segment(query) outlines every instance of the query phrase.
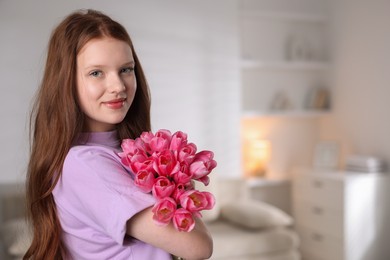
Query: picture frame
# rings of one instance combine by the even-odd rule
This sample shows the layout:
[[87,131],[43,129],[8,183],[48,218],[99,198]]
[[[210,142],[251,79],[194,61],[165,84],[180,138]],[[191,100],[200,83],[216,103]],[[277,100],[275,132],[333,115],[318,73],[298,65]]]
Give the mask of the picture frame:
[[340,146],[338,142],[328,140],[330,141],[321,141],[316,144],[314,150],[313,163],[313,167],[316,169],[323,169],[332,170],[337,169],[339,165],[340,151]]

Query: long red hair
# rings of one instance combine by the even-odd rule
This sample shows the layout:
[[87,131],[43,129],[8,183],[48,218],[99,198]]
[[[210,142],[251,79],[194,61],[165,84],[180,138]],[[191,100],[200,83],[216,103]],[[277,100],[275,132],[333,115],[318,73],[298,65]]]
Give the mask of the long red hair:
[[28,217],[33,227],[33,241],[23,259],[62,259],[67,252],[61,240],[61,226],[57,214],[56,207],[52,192],[61,174],[64,161],[73,141],[82,130],[85,118],[78,104],[76,85],[76,61],[77,55],[84,45],[92,39],[107,37],[114,38],[128,43],[131,48],[135,64],[135,72],[137,83],[137,88],[134,100],[124,120],[116,126],[120,138],[134,138],[138,136],[144,131],[150,131],[150,95],[146,79],[130,38],[123,26],[100,12],[92,10],[76,11],[66,17],[53,31],[49,43],[46,64],[43,76],[31,114],[30,127],[31,153],[27,173],[26,192]]

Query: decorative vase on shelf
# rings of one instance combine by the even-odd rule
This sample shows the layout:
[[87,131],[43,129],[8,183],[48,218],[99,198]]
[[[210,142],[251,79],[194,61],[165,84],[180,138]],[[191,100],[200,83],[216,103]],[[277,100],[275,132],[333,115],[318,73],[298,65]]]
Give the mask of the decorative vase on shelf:
[[330,94],[328,89],[324,87],[312,87],[308,92],[306,99],[305,107],[308,109],[321,110],[326,110],[330,108]]
[[312,60],[314,55],[312,49],[312,48],[309,42],[305,36],[298,34],[292,34],[287,37],[286,44],[286,59],[289,61],[303,61]]
[[292,109],[293,106],[291,102],[286,93],[282,92],[277,92],[271,101],[270,108],[271,111],[281,111],[285,110]]

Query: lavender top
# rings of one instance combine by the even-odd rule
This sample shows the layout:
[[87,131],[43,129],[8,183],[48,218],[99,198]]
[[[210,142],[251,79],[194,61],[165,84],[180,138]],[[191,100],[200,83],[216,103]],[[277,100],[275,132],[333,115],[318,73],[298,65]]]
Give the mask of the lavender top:
[[65,159],[62,175],[53,192],[54,197],[63,233],[63,240],[68,250],[70,259],[127,259],[131,260],[148,259],[165,260],[172,259],[170,255],[162,250],[126,235],[126,222],[137,213],[154,204],[154,198],[135,187],[131,174],[122,166],[119,158],[116,153],[120,150],[120,142],[115,131],[83,134],[70,150]]

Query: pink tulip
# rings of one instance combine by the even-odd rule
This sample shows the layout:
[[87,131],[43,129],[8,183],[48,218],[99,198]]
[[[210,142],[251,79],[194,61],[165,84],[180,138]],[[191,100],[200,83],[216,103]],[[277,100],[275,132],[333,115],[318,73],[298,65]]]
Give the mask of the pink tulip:
[[175,189],[171,196],[177,203],[180,203],[180,198],[183,193],[186,192],[186,185],[184,184],[177,184]]
[[168,149],[170,144],[171,138],[171,134],[169,130],[161,129],[156,132],[154,136],[150,135],[148,137],[148,145],[149,143],[151,153],[156,152],[158,153]]
[[189,170],[189,166],[187,163],[183,162],[181,162],[180,165],[180,169],[176,173],[172,174],[172,176],[176,184],[181,184],[189,182],[192,178],[192,174]]
[[130,166],[135,162],[142,162],[147,159],[147,155],[138,149],[135,149],[133,154],[129,153],[127,154],[123,153],[119,153],[119,156],[121,156],[121,161],[124,165],[132,167]]
[[155,182],[152,188],[152,193],[157,199],[161,199],[167,197],[168,197],[172,194],[175,189],[175,184],[171,182],[170,181],[169,179],[163,176],[161,176],[157,178],[156,177]]
[[140,139],[146,144],[149,144],[151,140],[154,136],[154,134],[153,133],[149,131],[150,132],[144,132],[140,135]]
[[121,147],[123,152],[119,152],[118,154],[121,159],[121,161],[124,165],[129,166],[130,166],[131,157],[139,150],[136,146],[135,144],[135,140],[129,139],[124,139],[121,144]]
[[137,152],[137,153],[133,155],[128,159],[129,161],[131,170],[135,173],[136,173],[142,170],[147,170],[149,171],[153,169],[153,165],[154,161],[153,159],[148,157],[144,152],[140,151]]
[[169,140],[166,139],[161,137],[155,136],[150,140],[150,144],[149,142],[151,152],[161,152],[168,149],[169,145]]
[[127,166],[129,166],[131,157],[135,154],[141,153],[145,153],[145,147],[143,143],[140,139],[139,140],[138,138],[134,140],[130,139],[124,139],[121,144],[121,147],[123,152],[119,152],[118,154],[121,158],[122,163],[123,163]]
[[198,211],[204,210],[208,210],[213,208],[215,204],[215,199],[213,195],[211,193],[203,191],[193,190],[189,190],[182,194],[180,198],[180,203],[182,207],[193,213],[200,212]]
[[168,142],[170,142],[172,137],[172,135],[170,131],[165,129],[161,129],[159,130],[155,133],[155,137],[158,137],[168,140]]
[[156,172],[161,176],[168,176],[172,175],[178,171],[179,171],[180,167],[179,163],[176,159],[171,151],[167,150],[164,151],[160,153],[154,155],[157,157],[154,160],[153,167]]
[[155,204],[152,209],[153,214],[154,212],[153,219],[157,224],[162,225],[164,226],[168,224],[174,215],[175,211],[176,211],[177,205],[175,201],[171,198],[169,197],[165,197],[167,198],[162,199],[155,203]]
[[181,147],[187,144],[187,134],[183,133],[185,132],[177,131],[172,136],[169,149],[175,151],[180,150]]
[[144,142],[139,138],[136,138],[135,141],[135,146],[140,150],[144,152],[147,152],[147,147],[146,147]]
[[190,181],[190,182],[178,184],[177,183],[176,188],[171,196],[173,198],[180,204],[180,197],[186,192],[190,190],[194,190],[194,186],[193,181]]
[[141,170],[136,174],[134,182],[136,186],[140,188],[142,191],[147,192],[145,193],[151,192],[153,186],[155,182],[155,178],[154,173],[146,170]]
[[202,177],[198,179],[196,180],[200,182],[201,182],[206,186],[208,186],[210,182],[210,179],[207,175]]
[[182,231],[189,232],[194,228],[195,224],[195,222],[191,213],[188,211],[182,208],[178,209],[177,209],[173,217],[173,223],[175,227],[178,231]]
[[136,150],[138,149],[135,144],[135,140],[131,139],[124,139],[121,144],[121,147],[123,151],[124,152],[119,154],[131,154],[131,155],[135,153],[135,149]]
[[150,141],[151,143],[152,138],[154,138],[154,134],[151,132],[143,132],[139,138],[136,138],[143,142],[144,149],[148,154],[152,154],[153,152],[153,151],[150,146]]
[[197,149],[196,145],[192,143],[190,143],[188,144],[183,146],[178,152],[178,153],[177,157],[180,162],[184,162],[183,161],[189,164],[191,164],[193,161],[194,160]]
[[217,165],[216,161],[212,159],[214,155],[211,151],[202,151],[198,153],[195,156],[194,160],[190,166],[190,171],[193,175],[194,177],[192,178],[196,179],[200,179],[205,176],[209,174]]

